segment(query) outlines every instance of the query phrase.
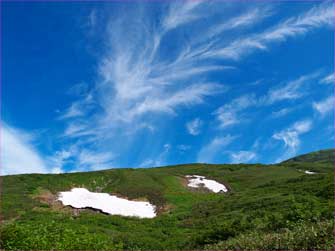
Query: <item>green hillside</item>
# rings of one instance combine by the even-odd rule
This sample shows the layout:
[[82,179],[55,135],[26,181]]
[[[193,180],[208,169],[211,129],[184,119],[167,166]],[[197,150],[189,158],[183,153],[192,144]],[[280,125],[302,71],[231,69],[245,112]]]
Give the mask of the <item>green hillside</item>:
[[[62,174],[35,174],[6,176],[2,177],[1,213],[2,217],[0,247],[9,250],[135,250],[226,249],[235,250],[239,249],[288,250],[332,250],[333,240],[334,185],[333,174],[333,162],[313,152],[276,165],[247,164],[231,165],[218,165],[196,164],[172,166],[147,169],[115,169],[93,172]],[[158,216],[152,219],[144,219],[106,215],[90,209],[76,210],[69,207],[64,207],[56,200],[58,192],[69,190],[74,187],[85,187],[91,191],[111,193],[132,199],[147,199],[158,207]],[[190,189],[185,184],[185,175],[202,175],[225,184],[230,189],[227,194],[217,194],[201,189]],[[306,170],[318,173],[313,175],[305,174]],[[321,151],[322,156],[326,156],[331,151]]]
[[295,157],[285,161],[282,163],[306,162],[310,162],[317,163],[315,162],[322,163],[334,163],[334,150],[332,149],[328,149],[326,150],[322,150],[301,155]]

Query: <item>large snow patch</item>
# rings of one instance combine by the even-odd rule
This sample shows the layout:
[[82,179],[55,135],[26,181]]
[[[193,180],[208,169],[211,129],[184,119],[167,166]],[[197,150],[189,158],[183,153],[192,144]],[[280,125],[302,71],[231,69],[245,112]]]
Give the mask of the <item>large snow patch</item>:
[[188,186],[191,187],[198,188],[203,186],[215,193],[223,192],[227,192],[229,190],[224,185],[218,182],[213,180],[207,179],[203,176],[195,175],[186,175],[186,177],[188,180]]
[[70,191],[66,192],[60,192],[58,199],[64,204],[62,205],[71,206],[75,208],[91,208],[100,210],[105,213],[113,215],[132,216],[142,218],[152,218],[156,216],[155,210],[155,206],[148,202],[140,201],[133,201],[117,197],[117,196],[106,194],[108,193],[99,193],[91,192],[84,188],[74,188]]

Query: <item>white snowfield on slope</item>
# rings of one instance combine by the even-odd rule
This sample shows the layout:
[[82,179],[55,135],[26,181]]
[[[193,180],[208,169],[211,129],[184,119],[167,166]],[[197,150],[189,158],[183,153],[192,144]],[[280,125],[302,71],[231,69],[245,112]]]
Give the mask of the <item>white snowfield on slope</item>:
[[215,193],[224,192],[228,192],[228,189],[222,184],[218,182],[213,180],[207,179],[203,176],[195,175],[186,175],[186,177],[188,180],[188,186],[191,187],[198,188],[203,186]]
[[74,188],[67,192],[60,192],[59,195],[58,200],[62,202],[65,206],[71,206],[75,208],[86,208],[88,207],[101,210],[102,212],[114,215],[130,216],[142,218],[154,218],[156,215],[155,206],[148,202],[142,201],[133,201],[125,199],[112,195],[105,193],[99,193],[91,192],[84,188]]
[[318,174],[315,172],[306,170],[305,173],[308,174]]

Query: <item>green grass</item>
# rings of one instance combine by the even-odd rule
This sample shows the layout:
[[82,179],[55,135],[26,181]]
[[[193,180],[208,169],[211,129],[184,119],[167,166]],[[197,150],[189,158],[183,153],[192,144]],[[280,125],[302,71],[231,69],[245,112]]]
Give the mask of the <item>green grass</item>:
[[[302,161],[289,161],[276,165],[217,165],[195,164],[146,169],[116,169],[93,172],[51,175],[36,174],[7,176],[2,177],[1,213],[2,217],[0,244],[0,248],[10,250],[158,250],[203,249],[260,249],[309,250],[313,249],[332,250],[334,198],[333,162],[305,155]],[[91,191],[106,192],[125,196],[131,199],[145,198],[161,208],[163,212],[153,219],[142,219],[107,215],[94,212],[90,210],[83,210],[77,217],[69,208],[55,207],[37,199],[38,194],[48,191],[55,195],[59,192],[68,190],[73,187],[85,187]],[[227,185],[230,189],[229,194],[215,194],[202,191],[195,192],[182,185],[182,178],[188,174],[197,174],[212,178]],[[311,170],[320,173],[316,175],[304,174],[303,170]]]

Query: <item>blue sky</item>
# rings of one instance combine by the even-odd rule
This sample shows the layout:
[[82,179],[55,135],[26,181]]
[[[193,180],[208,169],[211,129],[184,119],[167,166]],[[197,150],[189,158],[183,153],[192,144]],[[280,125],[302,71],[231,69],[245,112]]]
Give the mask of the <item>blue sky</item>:
[[129,2],[48,2],[4,2],[2,8],[2,119],[1,136],[2,174],[31,173],[49,173],[87,171],[121,167],[147,167],[186,163],[275,163],[301,153],[333,147],[334,137],[333,123],[334,15],[333,4],[329,2],[274,2],[190,1],[168,2],[133,1]]

